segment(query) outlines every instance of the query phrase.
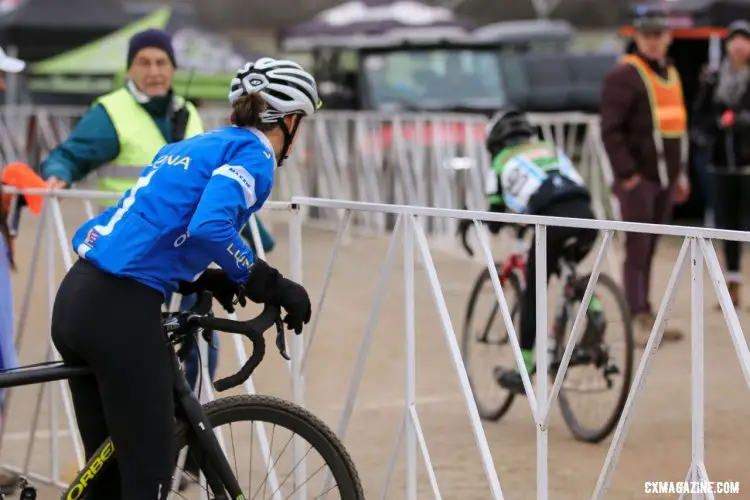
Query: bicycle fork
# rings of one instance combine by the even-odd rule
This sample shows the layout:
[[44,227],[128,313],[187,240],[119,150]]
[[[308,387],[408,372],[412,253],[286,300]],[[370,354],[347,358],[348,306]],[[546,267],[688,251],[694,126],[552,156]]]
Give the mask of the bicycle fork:
[[[193,449],[194,458],[205,475],[207,483],[214,495],[216,500],[246,500],[240,486],[222,449],[210,423],[199,401],[192,391],[184,375],[180,369],[177,357],[173,353],[172,358],[175,380],[175,391],[178,402],[178,406],[182,411],[182,415],[192,431],[191,435],[188,440],[188,446]],[[191,443],[191,436],[198,442]]]

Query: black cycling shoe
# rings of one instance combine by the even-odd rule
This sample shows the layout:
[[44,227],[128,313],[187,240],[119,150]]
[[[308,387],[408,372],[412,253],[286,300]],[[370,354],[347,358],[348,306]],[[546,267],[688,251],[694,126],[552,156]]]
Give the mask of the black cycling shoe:
[[17,474],[7,471],[0,471],[0,492],[4,495],[13,495],[18,489],[20,485],[21,481],[21,477]]
[[500,386],[516,394],[525,395],[525,390],[522,378],[518,371],[505,368],[501,366],[497,366],[493,371],[494,378]]
[[605,316],[602,311],[588,312],[586,329],[578,345],[583,348],[588,348],[597,347],[602,343],[607,324]]

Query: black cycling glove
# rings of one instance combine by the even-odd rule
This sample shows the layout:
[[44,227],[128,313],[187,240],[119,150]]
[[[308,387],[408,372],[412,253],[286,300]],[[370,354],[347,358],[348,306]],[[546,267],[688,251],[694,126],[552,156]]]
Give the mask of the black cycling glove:
[[187,295],[200,292],[205,290],[211,293],[227,312],[234,313],[234,301],[237,297],[240,305],[244,307],[246,304],[245,297],[239,294],[240,289],[240,285],[230,279],[228,275],[221,269],[207,269],[194,282],[181,282],[178,291],[180,294]]
[[256,258],[249,277],[244,284],[244,295],[255,303],[269,303],[278,307],[282,307],[287,313],[283,320],[289,329],[298,334],[302,332],[303,324],[307,324],[311,317],[311,303],[308,295],[304,287],[286,278],[277,270],[269,265],[262,259]]

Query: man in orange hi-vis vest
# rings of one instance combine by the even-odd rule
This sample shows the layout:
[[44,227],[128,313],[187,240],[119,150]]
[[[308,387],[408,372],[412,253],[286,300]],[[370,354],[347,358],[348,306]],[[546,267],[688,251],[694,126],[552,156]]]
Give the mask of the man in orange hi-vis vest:
[[[615,182],[612,188],[619,201],[623,220],[636,222],[662,224],[670,222],[675,203],[684,203],[688,196],[690,187],[686,171],[688,139],[687,134],[687,114],[683,98],[681,81],[677,71],[667,60],[667,51],[671,41],[667,19],[661,12],[649,11],[634,21],[636,31],[634,38],[637,51],[624,57],[605,77],[601,102],[601,119],[602,139],[615,175]],[[655,319],[649,299],[651,267],[656,244],[656,235],[628,233],[626,237],[626,252],[623,281],[625,292],[635,324],[637,344],[645,346]],[[681,331],[667,327],[664,332],[663,341],[678,340],[684,336]]]

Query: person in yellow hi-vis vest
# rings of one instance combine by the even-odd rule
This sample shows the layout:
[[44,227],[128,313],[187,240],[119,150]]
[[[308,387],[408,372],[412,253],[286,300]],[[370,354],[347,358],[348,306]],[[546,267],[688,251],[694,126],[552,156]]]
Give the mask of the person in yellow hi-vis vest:
[[[149,29],[136,34],[130,39],[127,57],[127,81],[125,86],[99,98],[83,117],[67,139],[53,151],[41,166],[42,175],[52,188],[65,188],[94,172],[98,173],[100,190],[123,192],[133,187],[141,171],[164,145],[197,135],[204,131],[201,119],[195,107],[172,90],[172,82],[176,67],[175,57],[170,35],[163,30]],[[194,387],[198,375],[197,352],[188,358],[185,368],[189,380]],[[209,352],[209,371],[212,377],[216,370],[218,345],[215,337]],[[195,297],[184,297],[182,308],[192,307]],[[102,209],[116,204],[117,200],[101,200]]]
[[[685,203],[689,194],[687,115],[678,71],[668,60],[668,49],[671,42],[668,19],[663,11],[651,9],[634,20],[636,53],[625,56],[622,61],[609,71],[603,82],[600,106],[601,138],[615,176],[612,190],[619,201],[622,219],[626,221],[656,224],[668,224],[671,220],[674,205]],[[650,301],[651,270],[657,242],[656,235],[628,232],[626,236],[623,275],[624,290],[634,322],[636,342],[643,348],[647,344],[655,318]],[[677,341],[683,338],[683,333],[670,325],[663,332],[662,341]]]

